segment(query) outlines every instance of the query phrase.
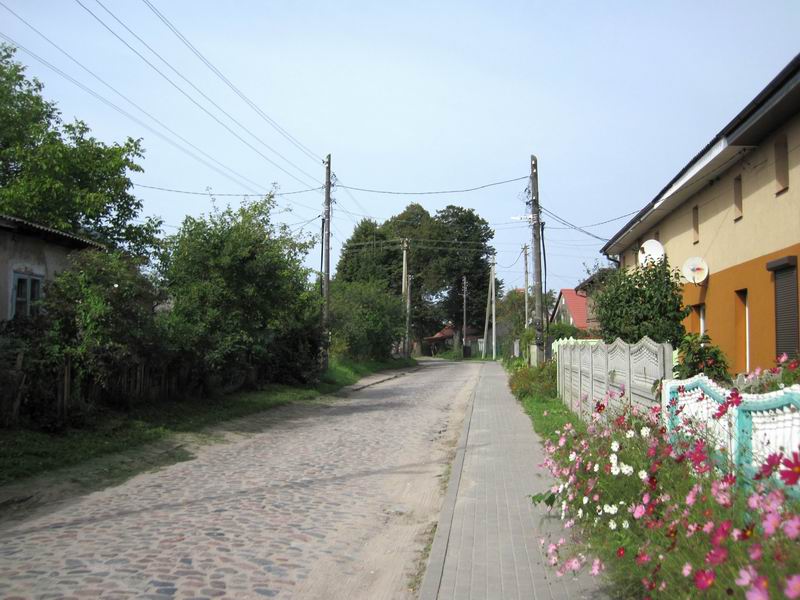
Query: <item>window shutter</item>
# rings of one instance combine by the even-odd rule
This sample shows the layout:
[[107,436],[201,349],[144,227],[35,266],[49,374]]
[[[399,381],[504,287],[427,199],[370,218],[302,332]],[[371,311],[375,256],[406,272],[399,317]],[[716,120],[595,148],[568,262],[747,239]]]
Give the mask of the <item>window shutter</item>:
[[775,286],[776,332],[776,354],[781,355],[784,351],[790,356],[794,356],[798,353],[800,342],[800,333],[798,325],[798,300],[797,271],[796,267],[774,270]]

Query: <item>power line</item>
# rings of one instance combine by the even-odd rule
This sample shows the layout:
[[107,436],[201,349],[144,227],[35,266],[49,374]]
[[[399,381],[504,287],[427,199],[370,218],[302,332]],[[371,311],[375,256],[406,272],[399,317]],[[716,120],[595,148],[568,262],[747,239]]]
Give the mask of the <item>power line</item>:
[[290,134],[251,100],[236,86],[191,43],[149,0],[142,0],[148,7],[176,36],[189,49],[216,75],[260,116],[277,131],[300,150],[313,160],[323,162],[323,158],[309,149]]
[[[247,197],[252,196],[255,194],[232,193],[219,193],[211,191],[194,191],[184,190],[134,183],[135,187],[139,187],[167,192],[189,195],[211,196],[222,197]],[[277,192],[270,194],[273,196],[283,196],[306,193],[323,189],[320,187],[311,188],[286,192]]]
[[420,191],[416,192],[404,191],[393,191],[372,189],[341,185],[336,186],[345,189],[370,193],[394,195],[425,195],[446,194],[465,193],[505,184],[520,181],[529,177],[527,176],[490,183],[470,188],[449,190],[431,191]]
[[[304,185],[308,185],[308,182],[302,180],[282,167],[246,140],[225,123],[196,100],[131,45],[79,0],[74,0],[101,25],[149,66],[174,88],[230,133],[269,163],[287,175]],[[220,109],[225,114],[233,121],[266,147],[269,147],[226,112]],[[97,0],[96,1],[110,14],[114,15]],[[127,26],[121,24],[128,30]],[[220,107],[211,101],[215,106]],[[160,56],[153,51],[156,56]]]
[[506,266],[500,265],[496,265],[502,269],[509,269],[516,265],[521,257],[522,257],[522,255],[525,250],[521,250],[516,259],[511,265]]
[[[252,189],[246,185],[236,180],[228,174],[209,163],[167,137],[138,118],[104,97],[57,67],[48,61],[25,47],[6,34],[0,32],[1,37],[39,62],[101,102],[149,131],[171,145],[214,171],[247,189]],[[253,195],[260,195],[260,192],[253,191]]]
[[601,241],[606,242],[609,240],[598,236],[578,226],[573,224],[545,208],[541,206],[541,210],[564,225],[569,227],[586,235]]
[[[57,50],[63,54],[75,64],[109,89],[177,138],[216,164],[225,169],[237,177],[257,187],[265,187],[222,163],[182,136],[114,87],[75,58],[17,13],[0,0],[0,5]],[[252,189],[236,180],[226,176],[233,181],[247,189]],[[23,48],[26,53],[31,53]]]

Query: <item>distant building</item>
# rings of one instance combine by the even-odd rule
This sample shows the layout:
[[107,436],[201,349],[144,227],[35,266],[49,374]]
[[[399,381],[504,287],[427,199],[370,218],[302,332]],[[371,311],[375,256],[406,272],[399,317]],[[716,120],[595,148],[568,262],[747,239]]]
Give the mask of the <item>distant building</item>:
[[708,333],[727,355],[735,373],[773,365],[774,358],[783,352],[796,356],[800,348],[797,260],[800,249],[800,58],[799,54],[729,123],[698,154],[687,163],[662,190],[601,249],[606,256],[617,256],[622,268],[635,267],[640,246],[649,238],[662,242],[670,265],[680,269],[689,258],[702,258],[708,266],[708,275],[702,283],[684,284],[684,302],[693,310],[685,323],[689,332]]
[[42,296],[45,282],[53,279],[57,273],[68,266],[68,256],[72,251],[89,248],[103,249],[101,244],[10,216],[0,215],[0,320],[8,320],[18,316],[29,316],[35,312],[35,304]]
[[586,317],[587,329],[591,331],[598,331],[600,328],[600,323],[596,315],[594,298],[596,293],[601,290],[604,284],[606,277],[616,269],[603,267],[598,269],[587,278],[575,287],[577,294],[586,298]]
[[583,330],[587,330],[587,297],[578,293],[573,289],[565,288],[560,290],[553,310],[550,316],[550,323],[563,323],[571,325]]

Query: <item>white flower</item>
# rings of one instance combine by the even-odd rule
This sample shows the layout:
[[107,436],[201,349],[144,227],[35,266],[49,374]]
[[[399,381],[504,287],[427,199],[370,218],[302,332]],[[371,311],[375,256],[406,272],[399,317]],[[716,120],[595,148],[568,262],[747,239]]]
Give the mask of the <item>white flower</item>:
[[647,438],[649,435],[651,431],[650,428],[645,426],[644,428],[643,426],[640,432],[640,433],[643,438]]
[[620,474],[620,469],[615,463],[611,468],[611,474],[615,476]]
[[596,511],[597,515],[602,515],[602,507],[600,507],[599,504],[596,508]]
[[574,451],[569,454],[569,460],[570,462],[574,462],[577,457],[577,455]]
[[611,445],[611,448],[613,452],[618,452],[620,447],[619,443],[617,441],[613,441]]
[[612,453],[609,457],[609,460],[612,465],[613,465],[617,464],[618,460],[618,459],[617,455]]
[[624,520],[623,519],[622,524],[623,529],[628,529],[629,527],[629,522],[626,520]]
[[638,473],[638,477],[643,481],[645,481],[649,478],[647,472],[643,470],[640,470]]
[[628,430],[626,433],[626,438],[628,438],[629,439],[634,437],[635,436],[635,432],[632,430]]
[[598,525],[597,524],[599,520],[598,516],[597,518],[596,516],[593,522],[594,525]]
[[617,526],[616,521],[612,519],[612,520],[609,521],[609,528],[612,530],[616,530]]
[[604,512],[605,512],[612,515],[617,513],[619,508],[615,505],[610,505],[606,504],[603,508]]
[[580,507],[577,513],[578,518],[581,519],[583,516],[583,509],[581,508]]
[[599,463],[594,465],[593,471],[596,473],[599,471]]
[[587,496],[584,496],[582,500],[583,505],[586,505],[588,503],[589,499]]
[[559,495],[564,489],[564,484],[560,484],[558,490]]
[[623,474],[627,476],[630,476],[633,472],[633,467],[629,465],[622,463],[620,463],[620,469]]

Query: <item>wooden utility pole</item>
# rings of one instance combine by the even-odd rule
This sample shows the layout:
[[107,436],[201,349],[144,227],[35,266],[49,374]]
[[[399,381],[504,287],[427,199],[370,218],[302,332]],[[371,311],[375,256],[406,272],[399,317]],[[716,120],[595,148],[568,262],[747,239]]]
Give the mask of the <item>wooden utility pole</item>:
[[495,264],[493,260],[491,271],[491,282],[492,304],[492,356],[493,360],[496,360],[496,300],[495,277]]
[[528,246],[527,244],[522,247],[524,255],[524,329],[527,329],[529,325],[529,291],[528,268]]
[[463,308],[462,327],[462,357],[464,354],[464,349],[466,345],[467,327],[467,287],[468,287],[466,275],[462,275]]
[[542,362],[544,355],[544,343],[542,331],[543,324],[542,299],[542,275],[541,252],[540,209],[538,187],[538,161],[535,155],[531,155],[531,172],[530,177],[532,244],[532,251],[534,278],[533,284],[534,304],[534,324],[536,335],[537,354],[535,364]]
[[408,355],[407,350],[408,342],[409,320],[410,320],[409,313],[410,296],[408,293],[408,256],[409,242],[408,238],[403,238],[402,243],[403,260],[402,271],[401,295],[406,311],[406,333],[403,342],[403,355],[407,357]]
[[482,358],[486,358],[488,337],[488,329],[490,313],[491,298],[494,276],[494,264],[493,262],[490,271],[490,278],[488,287],[484,333],[483,340]]
[[410,336],[411,328],[410,326],[411,322],[411,277],[410,273],[407,277],[406,286],[406,304],[405,349],[405,357],[408,358],[411,356],[411,340]]
[[324,241],[323,290],[323,317],[322,324],[324,368],[327,368],[328,362],[329,332],[330,294],[330,252],[331,212],[331,155],[327,154],[325,162],[325,189],[324,220]]

